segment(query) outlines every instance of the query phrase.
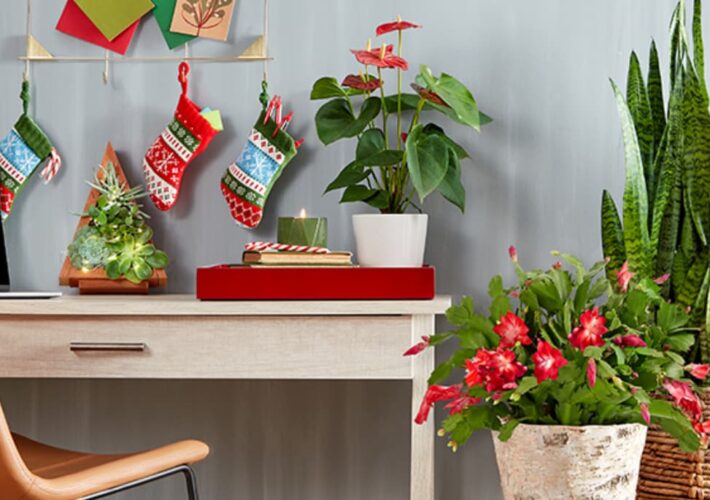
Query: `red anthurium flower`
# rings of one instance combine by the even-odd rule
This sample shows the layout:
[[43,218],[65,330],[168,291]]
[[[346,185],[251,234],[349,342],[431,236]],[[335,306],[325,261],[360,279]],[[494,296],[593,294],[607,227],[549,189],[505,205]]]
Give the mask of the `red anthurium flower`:
[[538,340],[537,352],[533,354],[531,358],[535,364],[534,370],[538,383],[548,379],[556,380],[558,376],[558,372],[559,368],[569,363],[562,355],[561,351],[553,347],[547,342],[543,340]]
[[630,271],[628,265],[628,261],[625,261],[621,268],[617,274],[617,281],[620,288],[625,294],[628,290],[628,287],[631,280],[636,274]]
[[504,348],[513,347],[519,342],[523,345],[529,345],[533,342],[528,336],[529,328],[521,318],[511,312],[507,312],[493,328],[494,332],[501,337],[499,347]]
[[515,354],[512,350],[499,348],[495,351],[479,349],[474,358],[466,361],[466,371],[465,382],[470,387],[482,385],[487,392],[492,393],[513,389],[517,387],[516,381],[526,372],[527,368],[517,361]]
[[589,346],[603,346],[604,344],[602,337],[608,330],[605,325],[606,323],[606,318],[600,315],[597,306],[592,309],[586,311],[580,315],[580,326],[576,327],[568,337],[569,340],[572,345],[582,351]]
[[586,369],[589,386],[593,388],[596,384],[597,372],[596,362],[594,358],[589,358],[587,365],[587,369]]
[[395,31],[400,31],[408,29],[417,28],[423,27],[420,25],[405,21],[398,17],[396,22],[385,23],[380,25],[376,29],[376,35],[379,36]]
[[642,418],[647,423],[645,424],[650,425],[651,421],[651,418],[648,404],[642,402],[639,406]]
[[423,424],[428,418],[429,413],[435,402],[446,401],[459,397],[461,393],[462,385],[460,384],[450,386],[434,385],[429,386],[424,396],[415,420],[416,424]]
[[343,86],[360,90],[371,92],[378,89],[383,85],[382,81],[377,78],[373,77],[366,77],[362,75],[357,75],[351,74],[344,79],[342,83]]
[[690,364],[685,367],[687,371],[689,371],[692,376],[698,379],[702,380],[706,378],[710,372],[710,364]]
[[676,405],[695,421],[698,421],[702,415],[702,408],[700,400],[690,387],[688,383],[667,379],[663,384],[664,387],[672,397]]
[[517,250],[515,246],[511,245],[508,250],[508,251],[510,258],[513,262],[517,262],[518,260],[518,255]]
[[380,48],[368,50],[350,50],[355,56],[356,60],[362,64],[375,66],[379,68],[395,68],[404,70],[408,70],[408,64],[406,60],[393,54],[393,45],[384,45]]
[[429,346],[430,338],[429,336],[422,336],[422,341],[416,344],[407,350],[402,356],[409,356],[416,355],[420,353],[425,350]]
[[654,279],[654,282],[659,285],[661,285],[665,283],[670,278],[670,274],[667,273]]
[[418,93],[420,97],[432,103],[445,107],[450,107],[438,94],[430,90],[415,83],[411,83],[410,86]]
[[612,342],[617,345],[624,347],[646,347],[647,345],[645,341],[638,336],[630,334],[631,335],[619,336],[612,339]]

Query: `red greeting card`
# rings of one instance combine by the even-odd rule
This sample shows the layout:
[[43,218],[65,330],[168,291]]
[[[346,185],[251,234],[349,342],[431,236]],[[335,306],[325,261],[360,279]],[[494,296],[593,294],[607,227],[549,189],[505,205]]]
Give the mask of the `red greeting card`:
[[111,41],[108,40],[79,7],[74,0],[68,0],[57,25],[56,29],[61,32],[75,37],[123,55],[126,53],[138,26],[139,20],[134,23]]

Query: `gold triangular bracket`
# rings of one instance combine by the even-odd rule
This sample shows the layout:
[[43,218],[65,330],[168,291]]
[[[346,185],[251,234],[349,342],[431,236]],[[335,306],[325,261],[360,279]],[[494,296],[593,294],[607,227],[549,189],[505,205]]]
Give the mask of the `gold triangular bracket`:
[[54,58],[52,54],[30,33],[27,37],[27,57],[31,59],[52,59]]
[[265,36],[259,36],[251,45],[240,54],[239,59],[263,59],[267,57],[265,46]]

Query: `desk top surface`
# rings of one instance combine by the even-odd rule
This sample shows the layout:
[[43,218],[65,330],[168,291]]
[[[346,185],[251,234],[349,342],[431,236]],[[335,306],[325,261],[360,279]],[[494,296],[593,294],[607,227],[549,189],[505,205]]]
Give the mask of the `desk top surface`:
[[343,301],[200,301],[191,295],[106,296],[85,296],[69,295],[53,299],[31,300],[0,300],[0,316],[181,316],[313,316],[346,315],[364,316],[373,315],[425,315],[442,314],[451,304],[451,298],[447,296],[438,296],[432,300]]

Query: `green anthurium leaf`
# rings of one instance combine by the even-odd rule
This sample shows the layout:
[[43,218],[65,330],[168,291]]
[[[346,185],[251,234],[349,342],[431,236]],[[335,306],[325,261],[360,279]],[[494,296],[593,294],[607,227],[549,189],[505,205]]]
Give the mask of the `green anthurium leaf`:
[[154,269],[162,269],[168,266],[169,262],[169,258],[165,252],[157,250],[151,255],[146,258],[146,262]]
[[356,151],[356,160],[362,160],[372,156],[385,149],[385,145],[384,134],[382,130],[377,128],[371,129],[364,132],[359,139]]
[[356,118],[350,108],[348,101],[343,98],[336,98],[323,105],[316,114],[316,127],[319,138],[326,145],[330,144],[340,139],[345,138],[354,137],[362,133],[369,123],[379,114],[381,107],[381,100],[377,98],[372,97],[365,100],[359,114]]
[[431,70],[428,66],[422,64],[420,67],[420,71],[416,79],[417,83],[422,86],[429,87],[433,86],[437,82]]
[[366,158],[361,159],[357,161],[358,165],[366,167],[379,166],[388,166],[400,163],[403,158],[403,151],[397,150],[382,150]]
[[106,274],[109,279],[115,280],[120,278],[122,274],[120,270],[120,267],[118,259],[110,259],[106,265],[105,270]]
[[365,200],[365,204],[366,203],[371,206],[378,209],[384,209],[389,207],[389,196],[386,191],[380,190],[375,190],[377,194]]
[[[418,94],[403,93],[401,97],[401,107],[402,111],[411,111],[416,109],[421,98]],[[395,93],[395,95],[386,96],[385,101],[385,106],[388,113],[396,113],[398,110],[398,97]]]
[[342,196],[340,201],[341,203],[352,202],[364,201],[375,196],[378,192],[378,190],[372,189],[366,186],[362,185],[351,185],[346,188]]
[[437,189],[442,195],[447,200],[459,208],[463,214],[465,210],[465,198],[466,196],[465,189],[461,181],[461,168],[459,158],[453,149],[449,149],[449,165],[445,177]]
[[133,261],[132,270],[137,278],[141,281],[147,280],[151,277],[153,270],[147,263],[144,259],[138,258]]
[[366,169],[360,166],[356,162],[352,162],[344,168],[339,174],[334,181],[327,186],[325,193],[332,191],[336,189],[345,188],[349,186],[358,184],[372,174],[371,169]]
[[344,97],[353,94],[342,87],[336,79],[332,77],[323,77],[316,81],[313,86],[311,91],[310,98],[312,100],[328,99],[333,98]]
[[406,142],[407,164],[414,186],[421,200],[437,189],[445,177],[449,166],[449,147],[443,139],[437,134],[425,134],[422,124],[418,124],[409,135]]
[[457,156],[460,160],[470,158],[470,156],[464,148],[448,137],[443,129],[437,125],[431,123],[424,125],[424,133],[429,134],[436,134],[440,136],[455,152]]
[[455,115],[458,122],[468,126],[476,130],[480,130],[480,115],[477,104],[472,94],[462,83],[452,76],[444,73],[427,87],[442,99]]
[[648,201],[642,160],[632,116],[621,91],[612,80],[611,84],[615,95],[618,110],[622,125],[625,150],[626,180],[624,194],[623,220],[626,254],[631,270],[643,276],[648,276],[650,272],[650,261],[651,249],[648,228]]

